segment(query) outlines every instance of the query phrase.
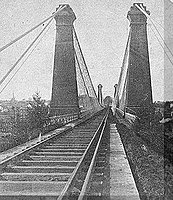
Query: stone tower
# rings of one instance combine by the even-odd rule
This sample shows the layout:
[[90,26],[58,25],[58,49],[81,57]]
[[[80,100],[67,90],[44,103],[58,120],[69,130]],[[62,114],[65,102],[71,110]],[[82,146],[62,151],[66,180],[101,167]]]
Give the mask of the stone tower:
[[[133,5],[128,13],[127,17],[130,22],[129,54],[127,78],[127,82],[126,91],[127,92],[126,103],[127,110],[129,109],[128,108],[134,111],[138,111],[141,107],[149,108],[152,103],[152,91],[151,82],[150,67],[148,47],[147,32],[147,18],[133,3]],[[142,6],[149,15],[149,11],[147,11],[145,5],[144,7],[142,3],[137,3],[138,6]]]
[[55,45],[54,64],[53,74],[52,93],[50,108],[50,113],[52,116],[57,115],[79,113],[78,95],[77,86],[74,51],[73,36],[73,23],[76,17],[73,11],[69,5],[65,4],[66,5],[59,5],[64,7],[55,15],[56,27],[56,41]]

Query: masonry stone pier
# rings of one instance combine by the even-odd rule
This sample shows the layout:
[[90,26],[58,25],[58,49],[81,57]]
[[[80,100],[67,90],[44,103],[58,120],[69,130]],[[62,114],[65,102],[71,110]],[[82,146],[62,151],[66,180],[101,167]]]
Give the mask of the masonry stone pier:
[[[130,26],[129,51],[128,72],[127,87],[126,89],[127,93],[127,98],[126,102],[127,102],[126,106],[132,110],[137,111],[135,110],[139,110],[141,107],[149,107],[152,103],[152,93],[151,80],[150,69],[149,54],[148,50],[147,29],[147,18],[135,5],[137,4],[133,4],[133,5],[128,13],[127,17],[130,22]],[[142,3],[137,3],[138,6],[142,6],[149,15],[149,11],[147,11],[145,5],[144,7]]]
[[56,41],[55,45],[54,64],[53,74],[52,93],[51,101],[50,106],[50,113],[52,116],[57,115],[68,114],[79,113],[78,95],[77,86],[74,51],[73,36],[73,22],[75,21],[76,17],[73,11],[69,5],[65,4],[66,5],[59,5],[64,7],[55,15],[56,27]]

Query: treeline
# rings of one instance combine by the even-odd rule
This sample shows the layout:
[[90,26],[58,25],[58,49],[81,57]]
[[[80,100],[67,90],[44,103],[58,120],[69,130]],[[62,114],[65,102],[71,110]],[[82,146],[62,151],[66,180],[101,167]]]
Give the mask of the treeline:
[[51,121],[49,115],[49,107],[50,106],[46,105],[45,100],[41,99],[39,93],[36,93],[33,97],[33,101],[30,102],[26,109],[24,117],[22,117],[20,111],[16,107],[15,114],[15,115],[7,119],[2,119],[0,122],[0,131],[2,135],[1,134],[0,143],[0,152],[4,151],[17,145],[19,145],[32,139],[39,136],[40,132],[43,134],[49,131],[59,127],[63,125],[61,123],[57,124],[51,125]]

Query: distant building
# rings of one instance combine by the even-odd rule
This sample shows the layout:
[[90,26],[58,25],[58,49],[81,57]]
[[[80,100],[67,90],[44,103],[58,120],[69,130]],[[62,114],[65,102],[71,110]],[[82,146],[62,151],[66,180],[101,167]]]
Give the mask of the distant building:
[[25,100],[17,101],[14,96],[14,93],[13,96],[11,100],[0,100],[0,119],[9,119],[11,117],[15,117],[15,116],[18,111],[20,115],[21,114],[22,117],[24,117],[26,112],[27,107],[30,101],[29,100]]

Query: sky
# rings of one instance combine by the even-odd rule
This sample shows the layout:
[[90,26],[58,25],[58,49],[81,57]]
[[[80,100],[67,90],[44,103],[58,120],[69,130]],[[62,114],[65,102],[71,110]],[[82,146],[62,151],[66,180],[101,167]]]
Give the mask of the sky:
[[[94,86],[97,92],[97,84],[103,84],[103,97],[108,95],[113,96],[114,92],[114,86],[118,81],[129,30],[129,22],[126,17],[131,5],[136,2],[129,0],[62,0],[1,0],[0,15],[0,25],[1,29],[0,36],[0,47],[1,47],[36,25],[51,15],[59,5],[64,3],[69,4],[75,13],[77,18],[74,24],[80,43]],[[46,33],[34,51],[6,88],[0,94],[0,99],[11,99],[14,92],[16,100],[31,98],[36,91],[40,91],[41,96],[45,99],[51,99],[51,90],[54,54],[55,42],[55,22],[53,22],[50,28]],[[154,101],[164,99],[164,61],[163,50],[157,40],[150,27],[152,26],[150,21],[148,21],[148,37],[153,94]],[[1,71],[0,72],[0,80],[30,44],[33,40],[44,27],[42,26],[30,34],[1,53],[0,60]],[[164,6],[164,0],[144,0],[143,2],[151,14],[151,18],[163,26]],[[162,27],[156,24],[159,31],[163,36],[163,31]],[[0,92],[3,87],[5,84],[0,87]]]
[[[164,29],[165,27],[164,35],[164,39],[166,44],[165,49],[164,62],[164,99],[167,100],[173,100],[173,62],[173,33],[173,1],[165,0],[164,13]],[[168,45],[168,49],[167,47]],[[171,63],[170,61],[171,59]]]

